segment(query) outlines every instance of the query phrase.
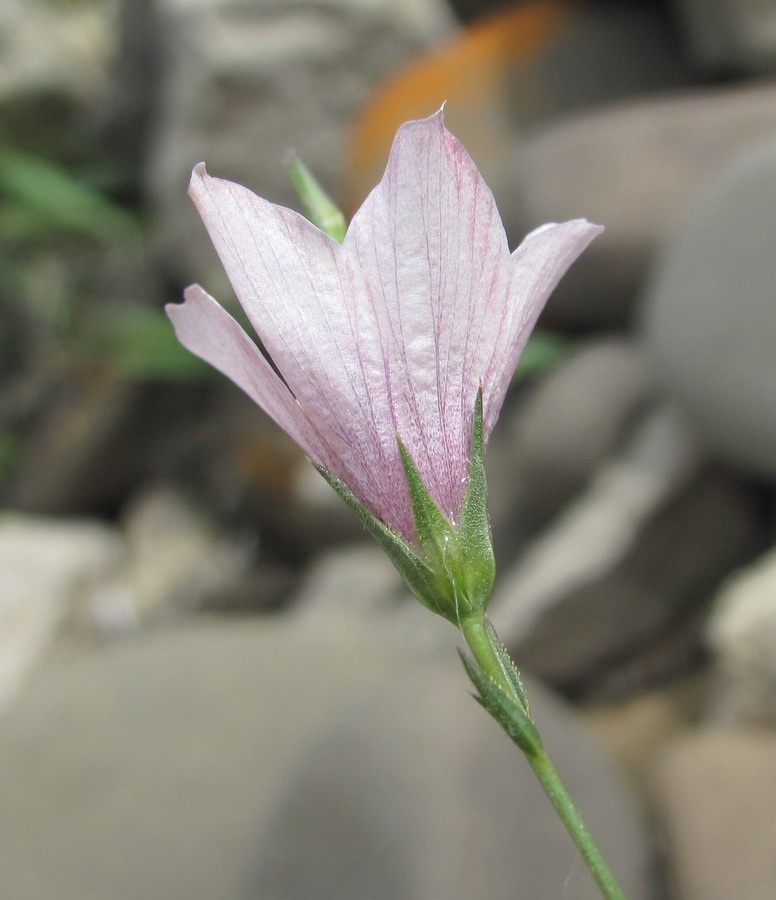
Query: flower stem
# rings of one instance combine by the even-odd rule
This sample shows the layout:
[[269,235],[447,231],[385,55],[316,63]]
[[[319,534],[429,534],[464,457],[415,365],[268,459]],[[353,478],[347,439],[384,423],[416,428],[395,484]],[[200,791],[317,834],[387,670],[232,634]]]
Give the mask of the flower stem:
[[[582,857],[606,900],[625,900],[625,896],[583,821],[566,788],[540,741],[522,742],[524,753],[541,785],[577,847]],[[520,685],[520,679],[513,665],[511,674],[507,671],[508,659],[505,652],[501,652],[497,636],[485,614],[461,622],[461,631],[480,669],[519,706],[534,727]],[[529,745],[534,748],[530,751],[524,748]],[[519,727],[516,720],[512,726]]]
[[464,637],[476,660],[485,673],[514,699],[520,701],[514,688],[501,657],[497,652],[494,640],[495,632],[487,617],[483,614],[481,618],[473,617],[460,623],[460,627]]
[[539,781],[575,843],[579,851],[600,889],[603,897],[609,900],[625,900],[625,895],[608,866],[553,764],[544,750],[535,756],[526,755]]

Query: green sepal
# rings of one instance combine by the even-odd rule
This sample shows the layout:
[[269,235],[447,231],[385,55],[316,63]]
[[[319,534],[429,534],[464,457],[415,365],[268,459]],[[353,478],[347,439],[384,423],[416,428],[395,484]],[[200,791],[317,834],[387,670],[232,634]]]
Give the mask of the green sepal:
[[495,578],[495,562],[492,547],[490,524],[487,507],[487,492],[484,462],[484,440],[482,394],[479,390],[476,399],[470,449],[468,482],[461,509],[459,527],[455,527],[439,508],[429,494],[411,457],[401,441],[397,438],[409,492],[416,532],[422,556],[434,572],[436,592],[445,606],[444,616],[459,627],[464,620],[473,615],[480,616],[487,607]]
[[378,542],[402,576],[410,589],[419,601],[433,612],[448,617],[439,602],[439,594],[434,590],[435,576],[433,571],[409,544],[371,513],[349,488],[343,482],[322,466],[315,467],[327,482],[356,513],[367,530]]
[[454,624],[459,625],[461,618],[469,612],[466,596],[460,590],[463,580],[460,571],[460,537],[449,520],[441,511],[429,494],[411,458],[401,440],[397,438],[411,503],[416,534],[423,558],[432,574],[434,592],[437,599],[438,612]]
[[484,434],[482,388],[476,396],[470,450],[469,479],[460,514],[459,539],[465,555],[466,564],[463,568],[466,594],[472,606],[483,611],[487,608],[494,584],[496,571],[488,506],[488,497],[484,457]]
[[398,445],[408,487],[412,507],[414,524],[420,546],[430,564],[438,570],[445,570],[449,565],[449,553],[457,538],[455,529],[430,496],[410,456],[399,437],[397,439]]
[[411,505],[417,543],[410,544],[368,510],[347,485],[323,467],[316,466],[324,478],[357,514],[366,528],[383,548],[421,603],[459,627],[473,616],[479,618],[483,615],[489,600],[495,576],[495,567],[487,505],[487,493],[484,464],[483,410],[481,390],[475,402],[467,486],[460,513],[461,523],[457,528],[438,506],[429,493],[410,455],[397,434],[397,442]]
[[306,215],[311,222],[339,243],[343,243],[347,228],[346,218],[340,209],[333,202],[307,167],[295,154],[291,153],[288,159],[288,166],[289,178],[301,201]]
[[537,757],[543,750],[541,739],[532,720],[524,708],[511,697],[492,679],[487,675],[474,659],[459,650],[462,662],[470,679],[477,690],[475,698],[501,726],[514,743],[529,757]]

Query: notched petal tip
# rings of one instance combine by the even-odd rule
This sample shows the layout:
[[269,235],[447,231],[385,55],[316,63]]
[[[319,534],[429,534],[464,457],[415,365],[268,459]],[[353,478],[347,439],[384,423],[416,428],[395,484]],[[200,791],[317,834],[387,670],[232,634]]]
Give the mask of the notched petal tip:
[[199,162],[193,167],[189,182],[188,191],[189,195],[193,197],[197,192],[200,185],[205,179],[209,179],[210,177],[207,171],[205,162]]
[[192,284],[185,288],[183,292],[183,301],[176,303],[172,302],[165,304],[164,309],[166,313],[172,320],[187,307],[205,302],[210,299],[208,294],[197,284]]
[[185,326],[186,321],[189,319],[192,307],[200,302],[199,293],[204,294],[204,291],[197,285],[191,285],[184,290],[183,295],[183,300],[176,303],[172,302],[165,304],[164,309],[165,313],[172,324],[178,338],[181,339],[182,330]]
[[212,299],[209,296],[200,285],[195,283],[185,288],[183,292],[184,302],[188,301],[192,303],[208,299]]

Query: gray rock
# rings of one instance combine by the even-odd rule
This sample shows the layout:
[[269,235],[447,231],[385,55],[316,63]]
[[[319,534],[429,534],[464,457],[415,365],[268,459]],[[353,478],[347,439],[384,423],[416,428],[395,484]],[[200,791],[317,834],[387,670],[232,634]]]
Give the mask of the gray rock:
[[773,849],[776,844],[776,819],[773,812],[776,801],[776,736],[765,732],[717,732],[709,731],[686,737],[664,753],[657,792],[660,823],[665,835],[668,863],[677,896],[685,900],[729,900],[734,897],[749,900],[772,900],[776,883],[776,867]]
[[48,375],[49,390],[35,400],[41,403],[34,422],[27,426],[18,460],[0,487],[0,503],[30,512],[49,515],[85,514],[117,508],[137,483],[150,477],[179,476],[183,460],[190,464],[190,456],[184,455],[185,441],[195,430],[191,420],[202,411],[200,384],[173,384],[125,378],[119,371],[85,363],[78,374],[72,369],[60,370],[55,383]]
[[594,468],[616,449],[627,433],[638,413],[654,395],[652,380],[639,351],[631,342],[616,338],[601,338],[584,343],[549,375],[539,380],[521,400],[505,409],[488,448],[487,462],[491,501],[491,517],[501,560],[513,548],[518,537],[546,523],[585,484]]
[[285,510],[290,531],[300,543],[314,550],[324,550],[332,544],[364,542],[370,539],[357,516],[342,500],[300,451],[298,455],[298,461],[289,480],[289,502]]
[[753,565],[731,577],[720,592],[707,627],[708,640],[716,663],[717,675],[711,715],[727,723],[776,725],[776,551],[771,550]]
[[210,0],[203,2],[165,3],[162,8],[167,22],[170,63],[163,94],[158,131],[148,169],[147,192],[157,212],[160,240],[170,253],[169,261],[190,280],[200,280],[218,294],[218,283],[226,285],[216,258],[185,192],[192,165],[206,159],[211,173],[242,182],[275,202],[298,207],[283,161],[292,146],[335,197],[341,196],[341,181],[346,163],[346,136],[351,119],[374,85],[407,58],[440,39],[452,27],[451,16],[442,0],[419,0],[398,4],[383,0],[365,3],[354,0]]
[[[268,900],[445,900],[560,897],[593,898],[600,895],[525,762],[493,722],[488,720],[466,694],[454,660],[414,665],[364,693],[361,703],[331,722],[321,741],[309,749],[306,767],[300,768],[276,814],[269,818],[258,873],[259,896]],[[568,710],[545,691],[530,683],[527,690],[548,747],[629,898],[650,898],[650,854],[640,816],[618,775],[609,765]]]
[[[656,410],[637,427],[623,453],[599,467],[588,488],[528,548],[497,588],[493,603],[494,618],[504,639],[521,666],[569,690],[578,691],[601,677],[601,670],[632,662],[634,653],[677,628],[677,621],[698,603],[705,601],[720,579],[756,551],[760,537],[756,499],[729,478],[703,468],[683,419],[671,407]],[[663,674],[675,667],[671,660],[663,660]]]
[[635,101],[588,114],[579,114],[543,128],[521,143],[516,161],[522,184],[520,211],[524,218],[523,231],[538,223],[582,216],[605,225],[607,230],[589,248],[564,279],[548,304],[545,322],[576,327],[620,324],[630,319],[638,291],[654,257],[714,177],[739,154],[769,139],[776,129],[776,89],[771,84],[741,89],[710,90]]
[[[561,12],[566,18],[537,56],[531,76],[542,85],[545,102],[553,102],[555,115],[607,105],[636,96],[675,90],[691,83],[691,74],[670,23],[662,10],[653,4],[604,4],[572,5]],[[514,78],[509,82],[514,91],[518,116],[522,100],[528,114],[542,103]]]
[[359,622],[367,627],[379,629],[385,640],[420,654],[449,648],[453,633],[440,626],[440,621],[417,602],[386,555],[369,537],[365,542],[346,545],[320,553],[306,571],[302,584],[289,603],[291,615],[299,619],[303,627],[326,628],[333,622],[341,621],[345,624]]
[[378,90],[359,117],[354,137],[354,165],[348,175],[348,197],[359,202],[380,177],[393,131],[402,120],[426,115],[446,99],[446,122],[471,154],[497,198],[511,240],[517,244],[528,230],[547,220],[525,220],[520,200],[519,162],[527,142],[536,130],[572,112],[608,105],[633,96],[678,89],[694,80],[664,9],[653,3],[603,3],[543,4],[538,7],[501,1],[488,3],[494,15],[485,15],[461,36],[404,68]]
[[5,705],[17,694],[26,677],[39,661],[80,598],[96,583],[111,574],[123,557],[124,545],[117,531],[99,523],[83,520],[52,520],[6,511],[0,517],[0,705]]
[[680,399],[709,447],[719,456],[772,478],[776,477],[776,371],[773,364],[773,349],[776,344],[776,319],[773,287],[776,282],[776,146],[772,142],[740,158],[713,184],[666,250],[644,305],[644,331],[648,352],[668,389]]
[[168,617],[173,614],[196,609],[221,592],[228,592],[247,572],[255,548],[220,534],[212,521],[188,499],[170,487],[147,488],[124,511],[122,526],[126,542],[126,557],[115,577],[100,584],[88,599],[88,614],[97,627],[107,633],[121,633]]
[[399,574],[386,555],[375,542],[370,541],[342,547],[322,553],[313,561],[305,574],[304,581],[293,602],[293,614],[307,621],[314,619],[330,621],[333,617],[351,620],[394,612],[400,598],[407,595]]
[[696,64],[708,73],[724,73],[771,74],[776,67],[776,10],[771,3],[759,0],[679,0],[673,4],[680,22],[688,49]]
[[[576,680],[569,688],[578,698],[603,703],[615,703],[641,697],[645,692],[706,671],[708,658],[704,637],[709,614],[708,598],[721,578],[740,559],[726,560],[708,573],[707,579],[687,560],[692,557],[689,549],[681,544],[685,524],[681,517],[701,516],[697,512],[704,504],[726,503],[724,495],[730,486],[701,482],[661,517],[662,534],[646,531],[644,545],[636,549],[628,560],[628,575],[637,560],[644,570],[660,573],[644,576],[643,583],[636,588],[631,584],[615,585],[603,600],[591,596],[589,607],[578,618],[595,619],[597,603],[602,607],[609,603],[621,610],[638,609],[637,619],[645,624],[643,638],[638,639],[624,652],[605,662],[581,681]],[[675,538],[665,524],[680,531],[679,557],[665,576],[662,570],[662,562],[673,553]],[[678,598],[675,608],[665,601],[666,596]],[[615,621],[611,626],[614,633],[618,625]],[[697,528],[697,519],[688,524]],[[645,612],[639,608],[639,604],[647,606]],[[657,616],[650,607],[657,606]]]
[[200,621],[178,630],[158,629],[136,640],[112,642],[68,662],[56,661],[39,675],[0,721],[0,837],[7,855],[0,871],[0,895],[20,900],[136,900],[141,897],[175,900],[256,900],[254,870],[262,825],[303,753],[333,711],[395,662],[377,634],[351,629],[305,629],[274,619],[260,622]]
[[[471,897],[470,879],[477,878],[478,898],[514,896],[515,886],[525,883],[528,898],[561,895],[569,878],[577,898],[596,896],[580,861],[511,743],[468,697],[465,678],[450,647],[446,663],[422,662],[387,640],[379,625],[368,628],[318,622],[310,627],[278,618],[250,623],[200,622],[103,647],[42,672],[0,724],[0,838],[7,854],[0,870],[0,894],[19,900],[128,900],[146,896],[193,900],[269,900],[273,897],[404,898]],[[641,820],[618,776],[566,710],[544,692],[534,689],[536,711],[547,741],[631,897],[646,898],[649,855]],[[296,892],[301,880],[313,893]]]
[[694,731],[703,715],[708,691],[708,678],[705,671],[700,670],[685,678],[673,679],[652,690],[642,692],[618,702],[609,701],[585,705],[581,711],[585,722],[623,768],[642,796],[649,802],[653,797],[663,751],[675,743],[677,739]]
[[676,488],[692,477],[699,464],[692,437],[683,420],[675,411],[664,407],[641,422],[622,453],[596,470],[588,488],[527,550],[511,572],[502,581],[494,598],[504,638],[509,644],[528,635],[533,624],[571,588],[600,579],[626,554],[635,541],[643,524]]
[[67,106],[83,109],[93,108],[108,85],[111,51],[112,23],[110,10],[100,4],[90,3],[71,5],[50,4],[41,0],[4,0],[0,14],[0,40],[4,48],[2,69],[0,73],[0,104],[25,100],[33,104],[42,96],[59,98]]

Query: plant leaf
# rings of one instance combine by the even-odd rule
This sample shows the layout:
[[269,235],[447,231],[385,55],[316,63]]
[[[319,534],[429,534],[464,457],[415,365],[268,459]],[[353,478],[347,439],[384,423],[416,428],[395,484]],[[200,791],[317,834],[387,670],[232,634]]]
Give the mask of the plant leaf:
[[542,742],[533,722],[524,709],[485,673],[475,660],[467,654],[459,651],[462,662],[470,679],[479,693],[475,699],[492,715],[518,747],[528,756],[537,756],[542,750]]

